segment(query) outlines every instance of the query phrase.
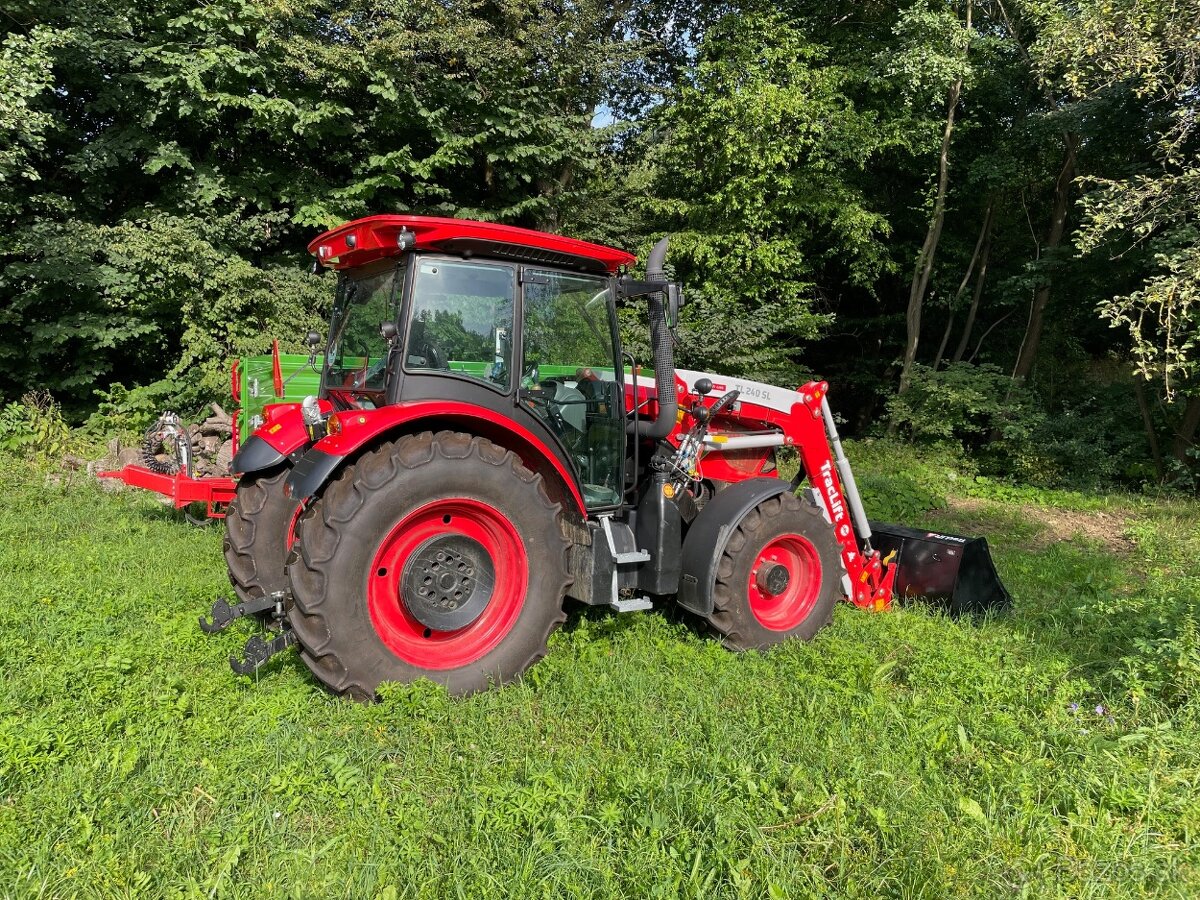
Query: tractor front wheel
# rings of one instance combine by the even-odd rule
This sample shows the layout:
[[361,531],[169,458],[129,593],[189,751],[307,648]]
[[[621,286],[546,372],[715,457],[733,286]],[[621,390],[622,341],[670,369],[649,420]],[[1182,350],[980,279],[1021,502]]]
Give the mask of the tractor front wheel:
[[831,526],[816,505],[787,492],[765,500],[745,514],[737,524],[719,561],[714,589],[714,610],[707,618],[708,625],[721,636],[724,644],[734,650],[764,649],[789,638],[810,640],[831,618],[835,604],[842,594],[841,577],[844,571],[839,546]]
[[466,694],[513,680],[544,656],[549,635],[563,620],[562,603],[568,583],[567,544],[559,524],[560,506],[549,499],[539,476],[523,466],[513,453],[484,439],[460,433],[444,432],[406,436],[366,454],[340,475],[301,518],[288,569],[295,604],[288,617],[300,642],[302,659],[331,692],[369,700],[383,681],[408,682],[424,677],[442,683],[454,694]]

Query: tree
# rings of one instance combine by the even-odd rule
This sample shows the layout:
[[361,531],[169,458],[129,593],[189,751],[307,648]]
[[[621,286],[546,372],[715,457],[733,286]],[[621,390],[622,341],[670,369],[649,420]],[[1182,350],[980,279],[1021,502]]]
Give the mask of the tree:
[[1159,377],[1169,400],[1181,389],[1190,395],[1172,445],[1173,454],[1184,463],[1200,426],[1200,220],[1196,217],[1200,204],[1200,133],[1196,120],[1196,96],[1200,88],[1200,44],[1197,40],[1200,4],[1195,0],[1125,0],[1100,3],[1090,0],[1053,19],[1038,48],[1045,72],[1061,69],[1064,83],[1075,97],[1088,98],[1124,93],[1144,102],[1154,149],[1154,163],[1121,178],[1089,178],[1084,217],[1076,237],[1080,252],[1120,254],[1142,248],[1153,261],[1138,289],[1106,299],[1099,304],[1099,313],[1115,327],[1126,328],[1141,377]]
[[971,37],[973,5],[972,0],[966,0],[963,25],[959,22],[953,9],[917,4],[906,11],[899,23],[902,49],[895,56],[893,71],[903,76],[916,87],[948,81],[945,103],[945,116],[938,157],[936,183],[928,229],[918,254],[909,292],[906,314],[906,340],[898,392],[903,395],[907,390],[920,339],[922,311],[934,264],[944,222],[950,165],[950,150],[957,110],[968,70],[966,62]]
[[[328,300],[329,283],[302,280],[304,245],[316,230],[361,214],[407,210],[468,216],[553,228],[588,204],[607,144],[591,123],[600,106],[619,108],[666,89],[662,82],[685,53],[703,16],[688,15],[681,0],[630,0],[614,5],[588,2],[550,8],[533,0],[451,0],[437,4],[237,0],[216,4],[169,0],[158,3],[51,2],[16,7],[4,21],[5,133],[0,136],[0,211],[9,220],[0,241],[0,394],[14,395],[32,383],[52,388],[77,410],[112,381],[143,381],[168,374],[192,392],[210,390],[226,353],[266,349],[272,337],[298,339]],[[170,251],[153,243],[166,235],[178,244]]]
[[873,208],[854,179],[890,138],[871,111],[859,109],[844,91],[860,75],[832,61],[826,48],[813,43],[778,13],[726,17],[711,30],[699,51],[694,72],[654,121],[662,138],[653,148],[653,196],[648,205],[659,226],[674,231],[673,258],[698,298],[685,325],[684,351],[693,361],[723,369],[741,366],[762,377],[797,377],[793,355],[798,341],[814,338],[827,318],[818,309],[818,284],[834,269],[851,283],[868,286],[889,262],[883,244],[888,224]]

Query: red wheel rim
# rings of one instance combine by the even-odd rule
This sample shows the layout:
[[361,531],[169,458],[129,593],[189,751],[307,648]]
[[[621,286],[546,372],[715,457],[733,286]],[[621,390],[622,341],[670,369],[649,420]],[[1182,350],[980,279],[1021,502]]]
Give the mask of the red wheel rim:
[[299,519],[305,508],[302,503],[297,503],[293,511],[289,521],[286,543],[286,549],[290,551],[295,543],[296,535],[296,529]]
[[[821,563],[815,547],[808,539],[800,535],[788,534],[775,538],[760,551],[751,569],[748,581],[748,594],[751,613],[765,628],[776,631],[788,631],[800,625],[811,612],[819,597],[822,578]],[[782,573],[786,573],[786,582],[782,589],[771,591],[771,582],[778,583],[782,580]]]
[[[375,631],[384,644],[401,659],[417,667],[434,670],[454,669],[477,661],[497,646],[511,630],[523,608],[528,582],[528,562],[523,541],[508,518],[488,504],[468,498],[446,498],[426,504],[401,519],[385,537],[373,559],[367,582],[368,611]],[[402,575],[411,556],[430,538],[448,534],[460,534],[478,543],[488,555],[496,576],[490,599],[475,621],[454,631],[435,631],[420,622],[409,610],[402,596]]]

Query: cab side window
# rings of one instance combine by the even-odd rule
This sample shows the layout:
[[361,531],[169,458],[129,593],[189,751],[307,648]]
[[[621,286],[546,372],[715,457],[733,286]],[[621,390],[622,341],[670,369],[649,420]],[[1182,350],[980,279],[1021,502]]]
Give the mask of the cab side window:
[[418,265],[412,300],[413,310],[404,352],[404,365],[408,371],[443,371],[478,379],[498,388],[507,389],[512,385],[512,336],[515,290],[515,272],[514,267],[422,258]]

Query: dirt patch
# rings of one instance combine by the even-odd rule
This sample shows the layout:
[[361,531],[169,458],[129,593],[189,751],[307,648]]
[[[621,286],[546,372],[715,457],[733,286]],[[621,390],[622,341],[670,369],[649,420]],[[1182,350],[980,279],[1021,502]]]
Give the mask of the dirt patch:
[[[1056,543],[1081,537],[1100,544],[1113,553],[1124,554],[1132,552],[1135,546],[1124,534],[1128,524],[1128,517],[1123,514],[1098,510],[1084,511],[1030,505],[1021,509],[1021,516],[1039,529],[1032,543],[1032,549],[1041,549]],[[973,498],[953,498],[948,501],[949,509],[968,518],[991,508],[989,501]]]

